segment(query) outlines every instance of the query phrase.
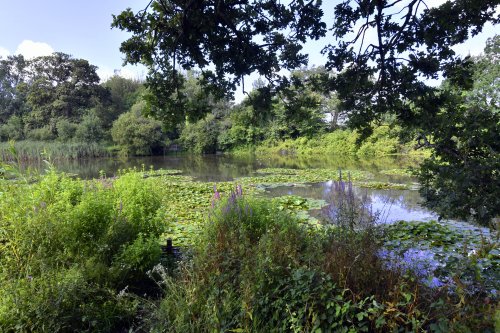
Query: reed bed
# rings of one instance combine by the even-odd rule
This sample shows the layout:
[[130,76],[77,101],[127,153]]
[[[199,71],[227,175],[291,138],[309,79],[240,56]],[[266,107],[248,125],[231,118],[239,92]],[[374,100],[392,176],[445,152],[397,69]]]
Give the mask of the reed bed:
[[[112,154],[104,147],[96,143],[70,142],[72,143],[37,141],[26,141],[13,142],[13,146],[16,152],[17,159],[24,161],[33,160],[42,160],[50,158],[51,160],[66,159],[95,158],[96,157],[108,157]],[[10,142],[0,142],[0,159],[3,161],[10,161],[14,159]]]

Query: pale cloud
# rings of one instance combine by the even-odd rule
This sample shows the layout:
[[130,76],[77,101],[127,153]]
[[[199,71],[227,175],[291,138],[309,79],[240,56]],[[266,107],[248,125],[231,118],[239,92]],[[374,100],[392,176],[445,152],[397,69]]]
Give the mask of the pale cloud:
[[439,7],[440,6],[449,0],[433,0],[431,1],[427,1],[426,4],[427,4],[429,8],[435,7]]
[[96,72],[99,77],[101,82],[104,82],[114,75],[114,71],[111,69],[104,66],[98,66],[98,68],[96,71]]
[[19,45],[15,53],[18,54],[22,54],[25,58],[30,59],[41,56],[46,56],[52,54],[54,51],[52,47],[49,44],[41,42],[36,42],[29,40],[23,40]]
[[145,76],[145,68],[141,68],[141,66],[132,66],[128,65],[130,66],[122,67],[119,69],[112,69],[108,67],[104,66],[99,66],[96,72],[99,77],[101,82],[105,82],[114,75],[118,75],[124,78],[135,80],[144,80]]
[[1,47],[0,48],[0,58],[4,58],[2,59],[8,58],[6,57],[10,55],[10,54],[9,50],[5,48]]

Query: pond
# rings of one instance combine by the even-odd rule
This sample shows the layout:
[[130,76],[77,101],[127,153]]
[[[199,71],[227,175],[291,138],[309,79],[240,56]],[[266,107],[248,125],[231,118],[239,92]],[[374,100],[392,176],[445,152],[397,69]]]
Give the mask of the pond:
[[[247,155],[240,157],[225,155],[204,155],[198,156],[179,154],[163,156],[139,157],[125,159],[109,158],[82,160],[58,161],[54,163],[59,170],[77,175],[82,178],[95,178],[103,174],[109,177],[117,174],[118,170],[129,168],[178,169],[185,175],[194,177],[197,181],[210,182],[233,181],[238,182],[238,178],[254,176],[256,170],[265,168],[310,169],[355,170],[367,172],[370,176],[370,181],[375,182],[404,185],[410,189],[379,189],[355,187],[357,195],[367,195],[374,211],[379,213],[381,222],[392,222],[398,220],[410,220],[426,221],[438,218],[435,214],[420,206],[421,199],[418,193],[414,178],[407,175],[391,174],[388,170],[399,170],[416,165],[416,161],[403,157],[368,159],[358,159],[345,157],[323,156],[314,157],[278,156],[261,158],[254,156]],[[326,182],[308,184],[304,186],[286,186],[270,187],[265,189],[265,195],[272,197],[287,195],[295,195],[307,198],[327,200],[331,182]],[[39,170],[43,165],[32,165]]]
[[[477,276],[489,295],[495,296],[500,287],[498,236],[486,228],[479,228],[463,222],[453,221],[435,222],[437,215],[421,206],[421,199],[415,179],[405,171],[408,167],[417,166],[418,162],[403,157],[370,159],[337,158],[330,156],[321,156],[314,158],[303,158],[291,156],[280,156],[261,158],[254,156],[239,157],[224,155],[171,155],[126,159],[101,159],[70,161],[60,161],[54,164],[58,170],[77,175],[81,178],[113,177],[122,169],[135,168],[140,169],[173,169],[181,171],[188,185],[171,183],[169,189],[178,200],[169,204],[173,222],[165,236],[172,239],[176,245],[188,246],[198,229],[197,221],[204,220],[202,208],[208,208],[215,184],[228,190],[239,184],[251,192],[270,198],[275,198],[282,209],[290,209],[307,224],[321,215],[321,210],[333,195],[336,182],[330,180],[338,177],[339,170],[343,170],[343,179],[352,177],[354,194],[358,197],[365,197],[379,223],[385,223],[386,234],[380,256],[399,269],[411,269],[419,272],[427,283],[432,287],[454,286],[451,276],[460,276],[462,282],[466,282],[472,292],[478,291]],[[41,163],[30,167],[43,170],[45,164]]]

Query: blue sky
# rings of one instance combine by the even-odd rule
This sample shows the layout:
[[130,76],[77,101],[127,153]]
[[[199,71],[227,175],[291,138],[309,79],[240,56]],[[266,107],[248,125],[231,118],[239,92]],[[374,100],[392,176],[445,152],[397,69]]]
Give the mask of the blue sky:
[[[112,75],[114,70],[121,68],[123,55],[119,51],[120,43],[127,38],[128,34],[119,30],[110,28],[112,14],[118,14],[128,6],[136,11],[144,7],[148,1],[142,0],[0,0],[0,56],[4,57],[9,54],[22,53],[28,57],[49,54],[53,51],[58,51],[70,54],[77,58],[82,58],[99,67],[98,73],[103,80]],[[495,32],[500,33],[499,28],[488,25],[481,35],[456,48],[459,53],[476,55],[480,53],[484,47],[486,39],[493,36]],[[306,44],[305,52],[310,54],[310,64],[321,65],[326,60],[318,53],[325,44],[325,40]],[[142,68],[130,66],[122,70],[122,75],[130,77],[144,77],[146,72]],[[338,1],[324,0],[323,7],[327,17],[332,17],[331,9]],[[427,4],[438,5],[445,0],[429,0]],[[247,86],[258,77],[253,75],[245,80]]]
[[[9,54],[22,53],[28,56],[44,55],[53,51],[58,51],[70,54],[77,58],[82,58],[99,67],[99,73],[102,79],[113,74],[113,70],[121,68],[123,55],[119,51],[120,43],[127,38],[127,34],[117,29],[111,29],[112,14],[118,14],[128,7],[139,9],[147,2],[142,0],[4,0],[0,0],[0,57]],[[133,70],[140,74],[142,70]]]

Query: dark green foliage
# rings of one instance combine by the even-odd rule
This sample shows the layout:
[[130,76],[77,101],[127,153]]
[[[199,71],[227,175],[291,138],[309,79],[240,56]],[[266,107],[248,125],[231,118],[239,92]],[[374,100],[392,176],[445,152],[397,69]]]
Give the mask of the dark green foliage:
[[[0,140],[5,141],[9,139],[20,140],[26,138],[33,140],[50,141],[57,138],[62,141],[70,140],[76,135],[84,142],[96,142],[103,138],[90,114],[89,108],[102,108],[102,103],[107,103],[109,92],[98,84],[99,79],[96,73],[97,67],[89,64],[85,59],[75,59],[65,53],[55,53],[49,56],[38,57],[31,60],[26,60],[21,56],[11,56],[4,60],[0,60],[0,118],[6,122],[0,129]],[[75,130],[74,124],[84,120],[79,130]]]
[[499,83],[497,74],[500,67],[499,56],[499,36],[488,41],[484,54],[476,59],[473,65],[474,83],[472,90],[465,90],[448,80],[443,86],[443,107],[435,117],[434,133],[429,142],[425,136],[421,136],[421,144],[432,148],[433,156],[424,162],[418,174],[422,186],[421,193],[426,200],[426,205],[440,213],[444,217],[456,217],[473,220],[487,226],[493,218],[500,216],[500,173],[500,107],[498,99]]
[[[215,98],[213,94],[202,89],[202,84],[203,80],[199,73],[195,71],[189,70],[184,73],[178,73],[179,87],[174,93],[169,92],[168,88],[164,86],[159,82],[146,84],[148,89],[143,98],[146,103],[144,111],[147,115],[152,116],[161,121],[164,128],[169,132],[176,133],[176,128],[183,126],[184,122],[194,123],[203,119],[206,115],[210,113],[219,118],[226,113],[230,106],[229,100],[222,98]],[[163,80],[160,78],[153,78],[160,81]]]
[[273,79],[278,66],[293,69],[306,64],[307,56],[300,53],[302,43],[308,38],[318,38],[324,35],[326,25],[320,21],[322,14],[319,1],[312,1],[306,4],[302,2],[295,2],[290,5],[283,5],[275,0],[258,1],[222,2],[216,1],[192,2],[166,1],[151,1],[144,10],[136,13],[129,9],[114,17],[113,26],[133,33],[132,37],[123,43],[121,49],[126,55],[126,61],[130,63],[142,63],[150,69],[147,84],[152,94],[153,104],[159,107],[158,116],[175,120],[175,115],[167,115],[176,105],[175,112],[182,112],[184,105],[178,88],[182,87],[184,81],[176,66],[181,66],[184,70],[201,69],[201,79],[205,88],[217,97],[230,95],[242,77],[256,71],[266,78]]
[[90,110],[87,114],[82,117],[81,121],[76,128],[75,137],[77,141],[82,142],[88,143],[93,142],[98,142],[102,140],[104,136],[104,132],[101,120],[99,119],[94,110]]
[[[400,14],[392,16],[394,3],[375,0],[356,4],[344,1],[336,6],[336,20],[333,28],[334,36],[340,39],[337,45],[330,45],[324,50],[329,56],[328,68],[335,68],[340,74],[333,79],[333,85],[337,90],[344,109],[349,110],[349,122],[357,127],[364,129],[364,133],[369,134],[369,127],[374,119],[378,119],[388,112],[395,114],[398,120],[408,128],[425,127],[425,131],[432,130],[432,119],[443,103],[436,94],[438,90],[428,85],[424,79],[436,79],[439,74],[466,85],[471,80],[463,79],[469,76],[469,60],[457,57],[452,47],[479,33],[486,22],[498,22],[498,17],[494,12],[498,1],[449,1],[438,7],[426,9],[423,0],[407,0],[397,4],[401,9]],[[377,34],[378,40],[374,43],[364,41],[365,35],[371,32]],[[346,38],[346,33],[354,29],[356,38]]]
[[26,93],[26,102],[31,111],[26,116],[26,122],[29,128],[36,128],[47,124],[53,126],[52,120],[63,117],[72,121],[80,119],[82,110],[95,106],[106,92],[98,85],[99,79],[95,71],[97,67],[89,64],[85,59],[74,59],[70,56],[62,53],[54,53],[54,55],[35,58],[29,62],[28,72],[33,76],[24,89]]
[[29,130],[28,130],[27,134],[27,138],[34,141],[50,141],[55,139],[57,137],[56,136],[50,125],[47,125],[42,127]]
[[28,62],[22,55],[15,55],[7,57],[6,59],[0,59],[0,122],[5,123],[12,116],[22,116],[27,111],[26,102],[26,94],[20,88],[25,85]]
[[0,126],[0,141],[19,140],[24,138],[24,126],[22,120],[19,116],[11,116],[6,123]]
[[108,107],[101,107],[96,110],[98,115],[106,129],[109,129],[114,121],[123,113],[129,111],[134,104],[139,100],[140,96],[144,89],[141,82],[125,78],[118,75],[114,75],[101,85],[110,91],[110,99]]
[[418,175],[422,187],[420,192],[426,200],[425,204],[440,213],[441,217],[458,217],[464,219],[471,219],[484,225],[488,225],[491,219],[500,215],[500,199],[498,192],[500,185],[500,160],[499,156],[500,144],[500,114],[492,111],[477,107],[458,107],[454,103],[449,107],[457,111],[452,113],[444,112],[440,135],[433,138],[433,156],[422,164]]
[[[248,332],[331,332],[365,331],[378,332],[397,331],[422,331],[440,326],[450,330],[459,329],[492,331],[494,308],[467,297],[468,307],[455,306],[456,298],[451,295],[444,296],[427,288],[416,280],[413,275],[389,268],[379,256],[381,234],[371,226],[357,231],[349,228],[323,228],[315,231],[265,201],[244,199],[237,193],[220,202],[210,216],[201,237],[196,241],[192,258],[185,262],[174,272],[160,270],[165,291],[163,300],[146,320],[148,329],[157,332],[200,332],[223,331]],[[482,316],[483,322],[474,320],[475,315]]]
[[77,128],[77,124],[73,123],[72,123],[66,119],[63,118],[56,123],[56,127],[58,139],[64,142],[67,142],[71,140],[75,135],[76,130]]
[[183,148],[196,153],[215,153],[217,149],[218,145],[217,141],[219,132],[219,125],[211,114],[206,117],[193,124],[187,124],[182,131],[179,140],[183,147]]

